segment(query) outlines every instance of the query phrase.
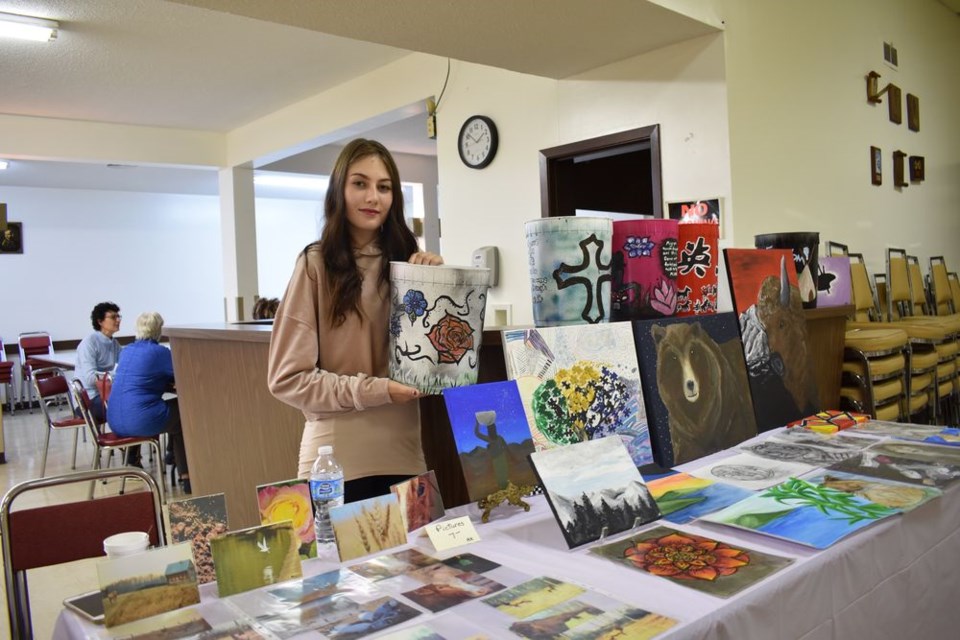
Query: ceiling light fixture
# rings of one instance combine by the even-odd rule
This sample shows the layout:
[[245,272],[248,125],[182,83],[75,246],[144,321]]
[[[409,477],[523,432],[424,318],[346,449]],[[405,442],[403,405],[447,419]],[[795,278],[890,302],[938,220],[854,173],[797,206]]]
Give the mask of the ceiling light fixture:
[[8,161],[4,160],[0,160],[0,170],[5,170],[7,169],[9,165]]
[[0,37],[5,37],[42,42],[51,41],[57,38],[59,26],[58,22],[46,19],[0,12]]

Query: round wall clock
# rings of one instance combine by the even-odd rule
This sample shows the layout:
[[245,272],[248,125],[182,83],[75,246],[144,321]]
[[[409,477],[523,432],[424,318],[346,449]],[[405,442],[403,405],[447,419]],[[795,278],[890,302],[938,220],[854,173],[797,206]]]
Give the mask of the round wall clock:
[[493,160],[496,154],[498,146],[498,133],[495,123],[488,117],[480,115],[473,115],[466,120],[460,130],[458,138],[458,149],[460,157],[466,166],[476,169],[481,169],[489,165]]

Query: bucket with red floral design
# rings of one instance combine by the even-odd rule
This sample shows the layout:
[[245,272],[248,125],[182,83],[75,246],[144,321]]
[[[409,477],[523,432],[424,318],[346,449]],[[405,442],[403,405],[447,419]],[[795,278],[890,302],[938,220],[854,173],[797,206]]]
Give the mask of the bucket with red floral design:
[[445,388],[476,384],[490,269],[483,268],[416,265],[403,262],[391,262],[390,269],[392,306],[389,321],[389,371],[391,379],[416,388],[426,395],[438,394]]

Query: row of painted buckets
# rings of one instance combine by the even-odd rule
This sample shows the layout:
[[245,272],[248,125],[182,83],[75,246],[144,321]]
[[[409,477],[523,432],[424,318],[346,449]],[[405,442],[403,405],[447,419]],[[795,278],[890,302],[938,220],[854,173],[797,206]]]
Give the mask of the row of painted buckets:
[[[677,315],[707,314],[716,312],[719,225],[712,223],[681,223],[667,219],[616,220],[591,217],[560,217],[532,220],[525,225],[534,322],[537,327],[591,323]],[[390,378],[434,395],[445,388],[475,384],[489,278],[489,269],[447,266],[436,267],[395,262],[391,264]],[[770,234],[756,237],[757,248],[781,247],[794,249],[795,255],[812,254],[812,273],[816,274],[818,233],[806,234]],[[803,269],[797,264],[803,293]]]

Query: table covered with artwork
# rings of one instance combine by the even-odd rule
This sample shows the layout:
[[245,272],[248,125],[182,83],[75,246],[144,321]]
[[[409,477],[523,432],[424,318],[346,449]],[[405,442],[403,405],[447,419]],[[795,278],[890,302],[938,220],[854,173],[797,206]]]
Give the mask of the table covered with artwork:
[[[821,551],[757,533],[697,520],[680,526],[660,520],[639,529],[641,533],[660,526],[721,541],[732,554],[758,552],[790,560],[786,566],[733,595],[721,598],[601,557],[589,551],[605,541],[570,551],[544,496],[531,497],[529,513],[510,505],[494,510],[489,523],[481,524],[479,508],[472,504],[447,511],[448,516],[470,515],[481,538],[480,542],[438,553],[425,535],[412,533],[407,546],[441,559],[469,552],[501,566],[483,575],[511,587],[533,578],[547,577],[585,590],[577,599],[617,602],[678,621],[661,638],[762,638],[766,639],[891,638],[953,638],[960,625],[960,608],[954,603],[960,582],[960,490],[955,483],[944,490],[943,495],[912,510],[872,524]],[[509,637],[509,617],[478,598],[434,614],[419,607],[421,614],[381,635],[426,623],[448,631],[441,637],[462,638],[481,631],[491,638]],[[62,612],[57,622],[54,638],[110,637],[108,630],[88,623],[69,611]],[[304,576],[312,576],[342,567],[329,553],[303,563]],[[214,582],[201,587],[201,608],[221,605]],[[725,451],[676,467],[680,470],[693,470],[736,453]],[[322,637],[315,630],[283,637]],[[366,557],[343,564],[348,569],[369,561]],[[756,437],[757,443],[781,432],[782,428]],[[610,539],[619,540],[632,534],[621,534]],[[255,591],[241,596],[257,598]]]

